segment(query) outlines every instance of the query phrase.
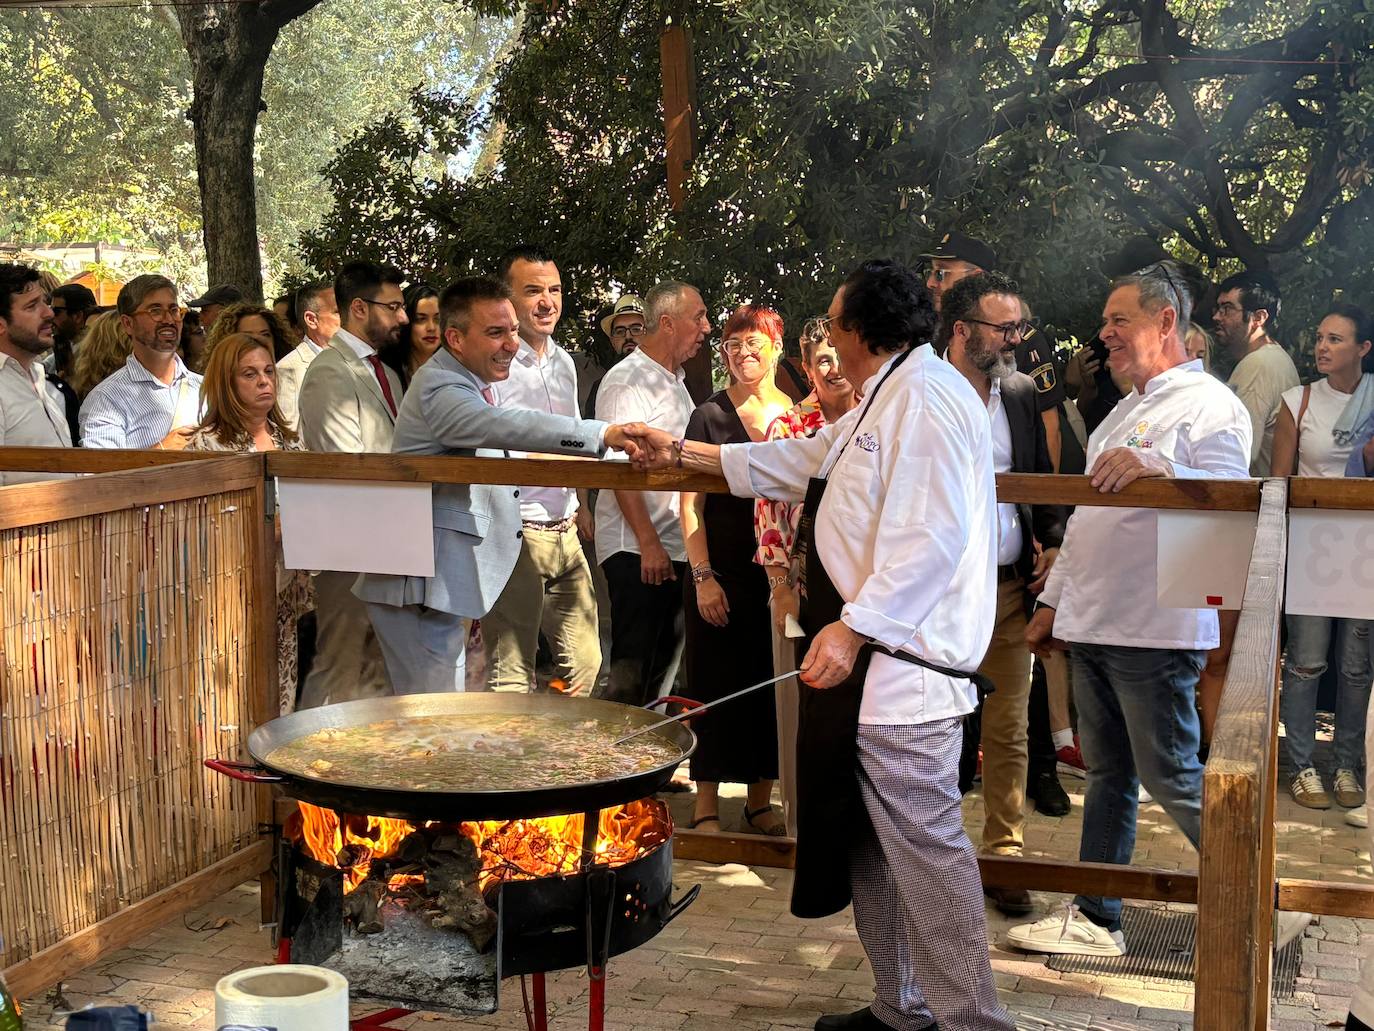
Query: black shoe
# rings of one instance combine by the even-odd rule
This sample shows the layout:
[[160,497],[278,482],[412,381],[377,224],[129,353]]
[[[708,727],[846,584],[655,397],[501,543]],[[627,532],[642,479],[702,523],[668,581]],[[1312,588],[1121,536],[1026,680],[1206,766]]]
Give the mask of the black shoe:
[[[874,1016],[869,1007],[851,1013],[822,1016],[815,1024],[816,1031],[894,1031],[891,1027]],[[932,1024],[921,1031],[938,1031],[938,1024]]]
[[1023,889],[1005,888],[989,886],[983,889],[985,897],[992,901],[997,910],[1007,916],[1022,916],[1030,914],[1035,907],[1028,891]]
[[1033,800],[1036,811],[1051,817],[1061,817],[1067,815],[1071,809],[1070,800],[1054,772],[1046,771],[1031,777],[1027,787],[1027,796]]

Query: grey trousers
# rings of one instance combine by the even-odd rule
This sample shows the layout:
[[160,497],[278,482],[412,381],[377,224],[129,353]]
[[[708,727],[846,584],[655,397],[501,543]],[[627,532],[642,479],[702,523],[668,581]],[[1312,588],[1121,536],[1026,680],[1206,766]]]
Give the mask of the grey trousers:
[[314,575],[317,627],[316,652],[311,669],[302,688],[299,709],[351,700],[386,696],[391,693],[381,652],[364,604],[351,593],[358,576],[356,572],[325,571]]
[[465,691],[465,650],[469,623],[461,617],[419,605],[395,606],[369,602],[365,608],[378,637],[395,695]]
[[850,847],[850,866],[856,927],[874,973],[877,994],[871,1010],[882,1022],[902,1031],[927,1028],[937,1021],[942,1031],[1013,1031],[1013,1021],[998,1000],[991,971],[981,882],[974,848],[964,830],[957,782],[962,733],[962,720],[953,718],[917,725],[859,726],[860,789],[873,829]]

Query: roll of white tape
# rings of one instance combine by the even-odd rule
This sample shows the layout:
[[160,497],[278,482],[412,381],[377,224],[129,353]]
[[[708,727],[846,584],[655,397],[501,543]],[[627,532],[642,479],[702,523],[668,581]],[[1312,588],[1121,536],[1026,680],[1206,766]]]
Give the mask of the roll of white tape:
[[257,1028],[273,1028],[277,1031],[347,1031],[349,1024],[348,982],[339,973],[325,968],[303,965],[277,965],[246,969],[223,977],[216,985],[216,1028],[228,1025]]

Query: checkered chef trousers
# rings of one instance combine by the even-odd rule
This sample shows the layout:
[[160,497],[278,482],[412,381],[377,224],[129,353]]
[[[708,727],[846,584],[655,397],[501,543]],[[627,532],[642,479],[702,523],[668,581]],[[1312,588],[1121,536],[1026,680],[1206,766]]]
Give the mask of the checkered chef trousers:
[[962,720],[953,718],[916,725],[859,725],[860,790],[873,828],[850,848],[850,866],[856,927],[877,982],[873,1014],[893,1028],[914,1031],[938,1021],[941,1031],[1012,1031],[1014,1024],[997,997],[990,966],[982,887],[974,848],[964,830],[956,775],[962,735]]

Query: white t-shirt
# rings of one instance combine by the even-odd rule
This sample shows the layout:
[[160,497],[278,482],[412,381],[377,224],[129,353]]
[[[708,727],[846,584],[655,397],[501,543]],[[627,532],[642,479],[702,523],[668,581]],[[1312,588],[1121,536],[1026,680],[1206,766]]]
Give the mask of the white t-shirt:
[[[1310,399],[1299,429],[1299,451],[1297,475],[1305,477],[1343,477],[1352,448],[1352,444],[1338,445],[1332,435],[1332,429],[1353,395],[1334,390],[1325,377],[1310,384]],[[1304,387],[1298,386],[1284,392],[1283,401],[1296,422],[1302,403]]]
[[[695,406],[685,386],[685,373],[680,369],[674,373],[637,348],[609,370],[599,384],[596,402],[596,418],[612,423],[643,422],[681,439]],[[627,522],[612,489],[598,492],[595,510],[595,544],[598,562],[620,552],[640,553],[638,540]],[[675,491],[641,491],[651,521],[662,545],[673,562],[685,562],[686,556],[679,516],[680,494]]]

